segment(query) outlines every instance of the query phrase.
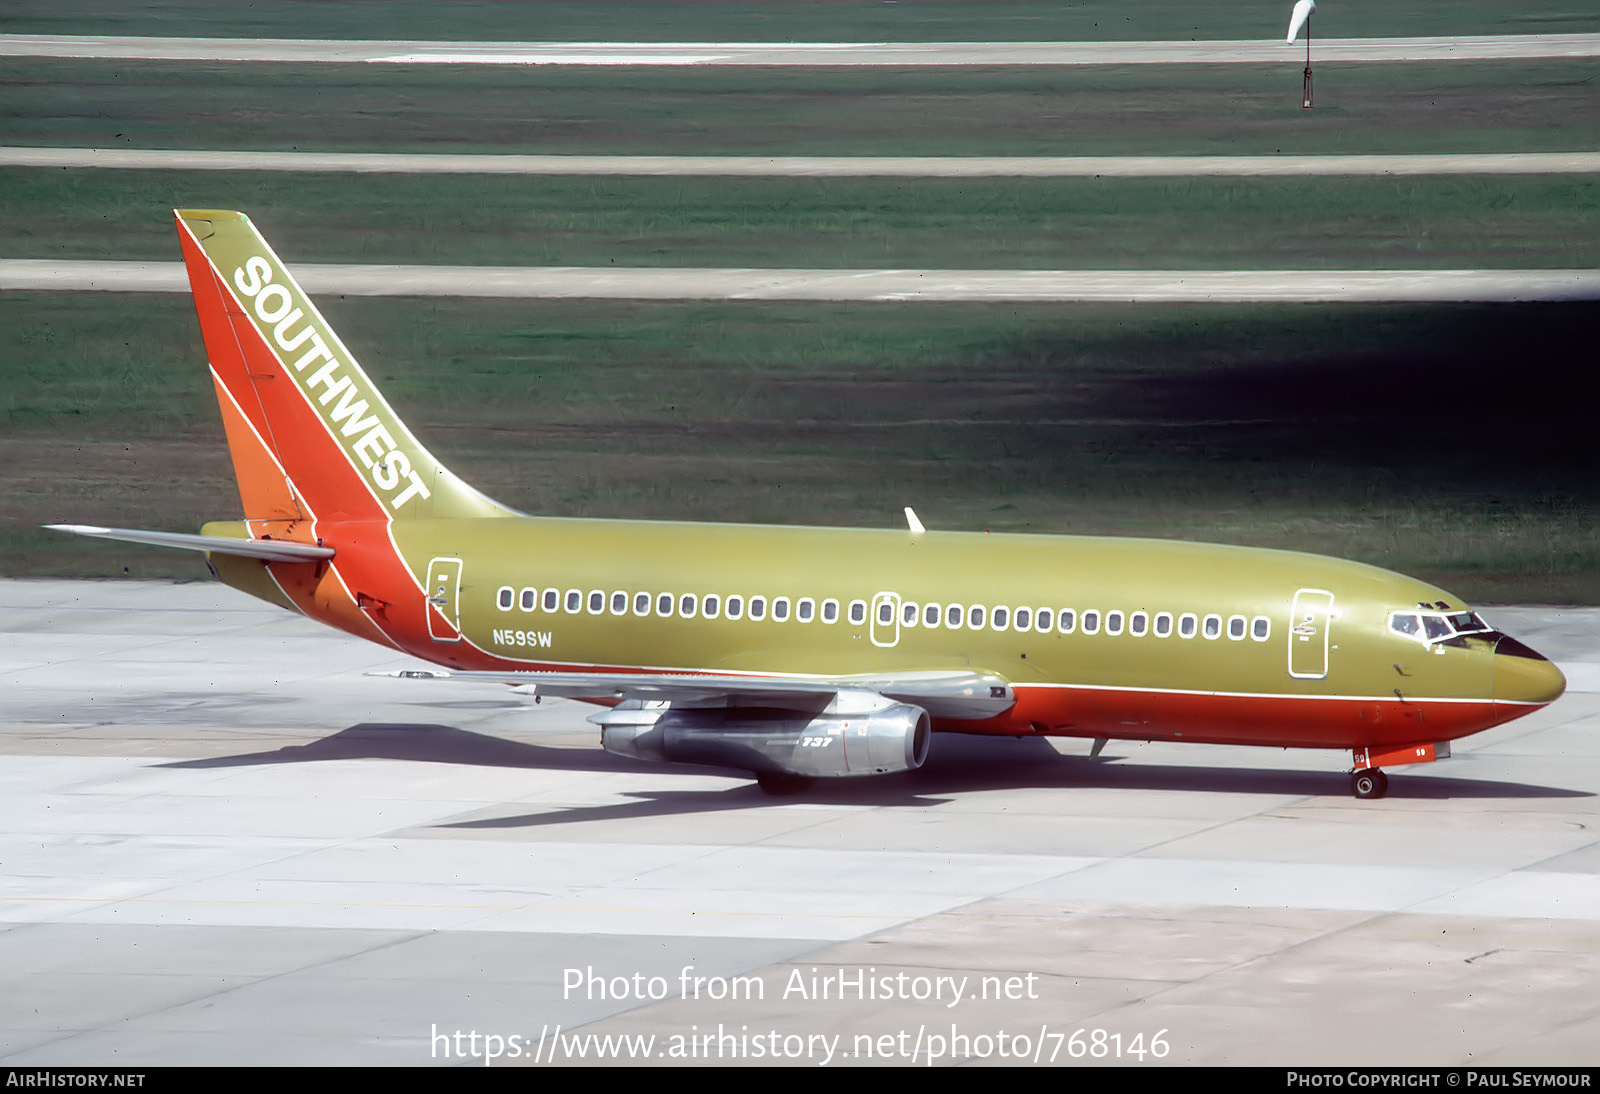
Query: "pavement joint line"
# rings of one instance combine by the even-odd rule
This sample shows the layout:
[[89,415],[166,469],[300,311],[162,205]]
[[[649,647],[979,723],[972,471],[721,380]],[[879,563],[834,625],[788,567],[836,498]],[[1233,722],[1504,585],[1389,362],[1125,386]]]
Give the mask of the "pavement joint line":
[[636,914],[645,911],[661,914],[791,919],[835,919],[898,922],[913,921],[923,917],[919,914],[863,913],[807,911],[771,911],[682,908],[650,908],[544,904],[469,904],[348,901],[260,900],[238,900],[206,898],[138,897],[80,897],[14,894],[0,896],[0,903],[59,903],[104,905],[127,904],[157,904],[223,906],[387,908],[506,912],[564,912]]

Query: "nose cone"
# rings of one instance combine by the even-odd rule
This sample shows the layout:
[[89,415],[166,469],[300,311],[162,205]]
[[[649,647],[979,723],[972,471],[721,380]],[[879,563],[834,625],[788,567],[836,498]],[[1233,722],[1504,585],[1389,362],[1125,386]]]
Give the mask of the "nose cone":
[[1555,665],[1516,639],[1505,637],[1500,640],[1495,649],[1493,690],[1495,702],[1516,705],[1546,705],[1563,695],[1566,685],[1565,677]]

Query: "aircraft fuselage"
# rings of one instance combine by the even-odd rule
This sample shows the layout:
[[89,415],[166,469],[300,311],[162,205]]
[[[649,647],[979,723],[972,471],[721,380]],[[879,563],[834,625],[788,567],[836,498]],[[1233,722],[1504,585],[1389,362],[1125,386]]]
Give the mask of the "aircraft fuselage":
[[[1438,638],[1396,630],[1394,613],[1466,614],[1459,600],[1430,584],[1363,564],[1303,553],[1157,540],[538,518],[318,524],[316,534],[353,572],[390,578],[345,592],[332,573],[308,582],[305,565],[275,565],[296,608],[454,670],[700,672],[802,677],[938,669],[982,669],[1010,680],[1017,703],[1002,716],[980,719],[932,718],[937,730],[1351,749],[1457,739],[1511,719],[1561,694],[1561,673],[1518,642],[1497,654],[1503,635],[1487,630]],[[260,563],[225,560],[222,572],[239,569],[247,589],[259,593]],[[405,560],[406,573],[365,563],[368,556]]]

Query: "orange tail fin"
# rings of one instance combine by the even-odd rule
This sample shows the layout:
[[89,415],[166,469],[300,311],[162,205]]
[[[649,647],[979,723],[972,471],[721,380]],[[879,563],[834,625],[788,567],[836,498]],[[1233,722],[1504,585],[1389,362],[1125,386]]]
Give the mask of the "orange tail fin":
[[268,521],[489,517],[518,515],[467,485],[435,459],[409,431],[244,215],[232,211],[178,210],[177,225],[247,520]]

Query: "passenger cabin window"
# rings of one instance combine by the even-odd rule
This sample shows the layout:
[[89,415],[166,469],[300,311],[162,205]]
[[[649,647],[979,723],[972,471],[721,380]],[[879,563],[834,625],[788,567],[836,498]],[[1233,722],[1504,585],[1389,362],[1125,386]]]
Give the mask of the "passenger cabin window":
[[968,625],[969,629],[977,630],[982,629],[985,619],[986,608],[982,605],[971,605],[968,610]]
[[1179,617],[1178,630],[1180,637],[1187,639],[1193,638],[1197,632],[1197,617],[1192,613],[1185,613]]
[[1100,625],[1100,617],[1098,612],[1094,610],[1087,610],[1082,613],[1081,625],[1083,633],[1089,635],[1098,633]]
[[588,610],[590,614],[599,614],[603,613],[605,605],[605,594],[599,590],[593,590],[589,593],[588,602]]
[[1076,612],[1071,609],[1063,609],[1059,612],[1057,629],[1059,633],[1066,634],[1073,633],[1076,627]]
[[718,594],[707,594],[702,598],[701,611],[702,617],[708,619],[716,619],[720,613],[720,598]]
[[498,605],[501,611],[508,611],[513,607],[514,590],[509,586],[504,586],[499,589],[498,594]]
[[734,620],[742,618],[744,605],[742,596],[737,595],[726,596],[724,614],[727,619]]
[[923,613],[923,624],[928,627],[933,628],[938,628],[940,621],[940,606],[936,604],[930,603],[924,606]]
[[786,622],[789,618],[791,605],[788,597],[778,597],[772,601],[772,617],[775,622]]
[[998,606],[991,609],[991,629],[998,631],[1007,630],[1010,618],[1008,607]]
[[1020,632],[1030,630],[1032,625],[1032,613],[1030,608],[1026,607],[1019,607],[1015,610],[1014,617],[1014,625],[1016,630]]
[[950,628],[955,629],[962,627],[964,615],[964,608],[958,604],[949,604],[945,610],[945,625]]
[[647,616],[650,614],[651,600],[651,596],[647,593],[642,592],[635,594],[633,611],[636,616]]
[[657,615],[664,617],[669,617],[673,616],[674,600],[673,594],[668,593],[662,593],[657,597],[656,608]]
[[1208,614],[1203,620],[1203,636],[1210,641],[1216,639],[1221,636],[1222,622],[1220,615]]
[[629,599],[628,594],[624,591],[614,591],[611,597],[610,609],[612,614],[621,615],[627,612]]
[[534,588],[529,587],[522,590],[521,595],[521,610],[525,612],[531,612],[535,610],[537,603],[537,595],[538,591]]
[[754,621],[760,621],[766,618],[767,605],[766,598],[759,596],[754,596],[749,599],[748,606],[748,614],[750,619]]
[[1247,624],[1246,618],[1241,615],[1230,616],[1228,623],[1228,635],[1230,639],[1236,641],[1243,640],[1246,634]]
[[831,624],[836,623],[839,617],[839,605],[837,600],[829,598],[822,603],[821,617],[821,621],[826,624]]
[[894,622],[895,611],[894,604],[888,600],[884,600],[878,604],[878,623],[881,625],[888,625]]
[[553,588],[545,590],[543,598],[543,610],[547,612],[555,612],[559,606],[560,593]]
[[910,627],[916,627],[919,614],[919,606],[913,602],[903,602],[901,608],[901,621],[903,626]]
[[1134,636],[1141,637],[1147,633],[1149,620],[1146,612],[1141,611],[1131,614],[1129,624],[1129,633]]
[[1269,618],[1265,616],[1256,616],[1252,622],[1252,639],[1258,641],[1266,641],[1270,636],[1271,627]]
[[697,613],[697,597],[693,594],[685,594],[680,597],[679,604],[679,615],[686,619],[693,619]]
[[1040,633],[1047,633],[1053,629],[1054,623],[1054,614],[1051,608],[1042,607],[1036,612],[1035,629]]
[[582,593],[578,590],[568,590],[566,594],[566,612],[574,614],[580,612],[582,605]]
[[1106,634],[1114,636],[1119,635],[1123,632],[1124,626],[1124,616],[1122,612],[1118,611],[1112,611],[1107,613],[1106,618]]
[[1157,637],[1164,638],[1171,636],[1173,628],[1173,618],[1170,612],[1161,612],[1156,615],[1154,623],[1154,633]]
[[866,605],[864,601],[860,600],[854,600],[849,604],[848,613],[849,622],[853,625],[859,625],[866,621]]
[[802,623],[808,623],[813,620],[815,608],[813,598],[801,598],[796,604],[796,619]]

